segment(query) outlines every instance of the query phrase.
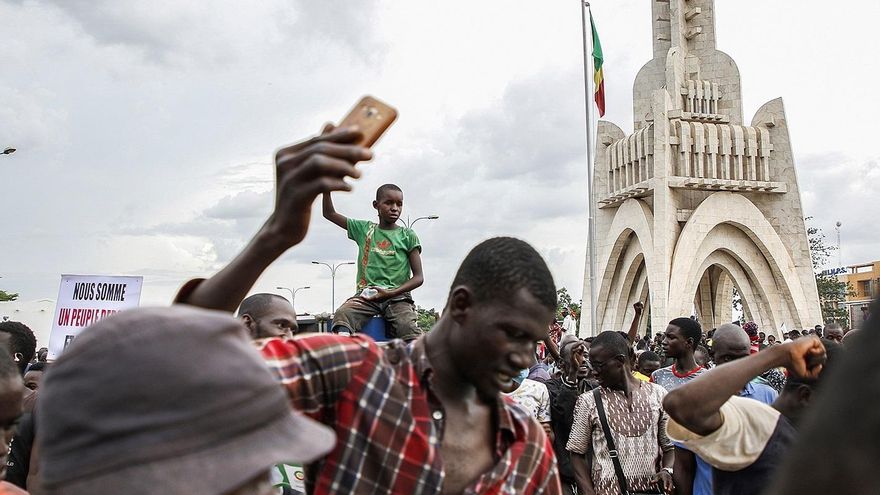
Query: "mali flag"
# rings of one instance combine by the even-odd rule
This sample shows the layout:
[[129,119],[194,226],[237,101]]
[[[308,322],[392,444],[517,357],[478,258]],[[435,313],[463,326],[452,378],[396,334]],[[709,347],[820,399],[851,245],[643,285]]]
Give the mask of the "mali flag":
[[594,70],[594,98],[601,118],[605,113],[605,97],[604,80],[603,65],[604,59],[600,41],[591,12],[590,13],[590,19],[592,35]]

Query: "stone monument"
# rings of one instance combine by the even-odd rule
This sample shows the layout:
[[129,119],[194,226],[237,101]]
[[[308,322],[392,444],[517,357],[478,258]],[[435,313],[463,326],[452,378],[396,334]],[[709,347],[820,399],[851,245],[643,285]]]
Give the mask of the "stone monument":
[[[617,126],[604,120],[598,123],[592,200],[596,208],[597,297],[597,330],[627,330],[633,315],[632,303],[646,300],[653,332],[662,332],[671,318],[695,315],[706,330],[732,320],[732,295],[735,287],[740,295],[746,319],[755,321],[764,333],[778,335],[783,324],[789,329],[811,328],[822,321],[785,112],[781,98],[770,101],[759,109],[747,127],[743,120],[740,73],[731,57],[716,49],[714,0],[652,0],[653,58],[639,71],[633,87],[634,132],[628,136]],[[580,335],[591,334],[589,269],[587,264]],[[649,318],[642,318],[642,334]]]

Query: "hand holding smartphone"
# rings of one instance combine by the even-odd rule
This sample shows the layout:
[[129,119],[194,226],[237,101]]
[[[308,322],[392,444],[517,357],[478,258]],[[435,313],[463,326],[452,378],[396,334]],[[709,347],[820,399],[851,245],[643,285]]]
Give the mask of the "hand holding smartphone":
[[372,96],[367,95],[360,100],[343,120],[336,127],[341,128],[356,125],[363,137],[355,144],[366,147],[371,147],[391,125],[397,119],[398,113],[396,109]]

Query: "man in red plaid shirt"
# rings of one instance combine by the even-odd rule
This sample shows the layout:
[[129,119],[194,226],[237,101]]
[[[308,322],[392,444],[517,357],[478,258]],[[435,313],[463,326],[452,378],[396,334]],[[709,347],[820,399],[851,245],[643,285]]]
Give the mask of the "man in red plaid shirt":
[[[537,341],[545,339],[556,308],[556,289],[546,263],[530,245],[512,238],[494,238],[479,244],[464,260],[453,282],[443,314],[431,332],[409,345],[396,341],[383,351],[370,338],[320,334],[263,340],[258,344],[270,368],[288,392],[292,407],[334,428],[338,437],[335,449],[325,458],[307,467],[307,488],[310,493],[423,493],[556,494],[561,492],[553,449],[540,425],[500,393],[530,361]],[[245,249],[230,264],[209,280],[189,282],[181,291],[177,301],[232,312],[262,272],[287,249],[301,242],[307,232],[313,200],[324,192],[351,189],[343,178],[361,176],[354,163],[372,158],[371,150],[355,145],[361,134],[351,128],[330,130],[320,136],[279,151],[276,156],[277,191],[275,211]]]

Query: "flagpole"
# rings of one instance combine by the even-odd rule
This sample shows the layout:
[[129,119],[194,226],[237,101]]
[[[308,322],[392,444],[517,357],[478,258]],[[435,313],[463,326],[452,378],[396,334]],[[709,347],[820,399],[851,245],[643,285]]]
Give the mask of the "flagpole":
[[591,89],[591,48],[592,34],[588,37],[587,16],[590,6],[589,2],[582,0],[582,24],[584,59],[584,77],[586,120],[586,148],[587,172],[588,220],[588,261],[590,296],[590,313],[591,335],[597,335],[597,315],[598,293],[596,285],[596,272],[598,267],[596,257],[595,212],[595,202],[593,196],[593,175],[594,162],[592,122],[592,116],[591,111],[593,96]]

